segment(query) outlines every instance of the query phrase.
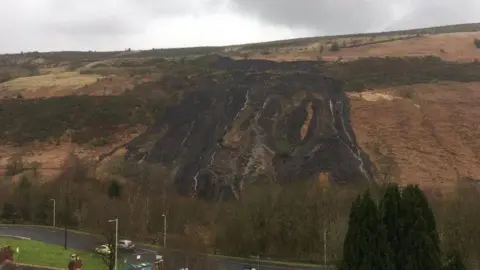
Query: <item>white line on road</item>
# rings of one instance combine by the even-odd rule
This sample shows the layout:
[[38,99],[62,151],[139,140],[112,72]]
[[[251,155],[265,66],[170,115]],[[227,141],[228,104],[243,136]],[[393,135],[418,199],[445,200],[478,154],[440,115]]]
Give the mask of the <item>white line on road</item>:
[[136,249],[140,250],[152,253],[156,253],[157,251],[146,249],[138,248]]
[[20,239],[25,240],[31,240],[31,238],[18,236],[12,235],[0,235],[0,237],[8,237]]

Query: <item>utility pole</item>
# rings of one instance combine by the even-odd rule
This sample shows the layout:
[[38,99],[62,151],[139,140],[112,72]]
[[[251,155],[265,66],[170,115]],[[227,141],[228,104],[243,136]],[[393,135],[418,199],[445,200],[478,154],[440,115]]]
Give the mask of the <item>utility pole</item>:
[[257,270],[260,270],[260,256],[261,255],[257,254]]
[[110,220],[107,222],[115,222],[115,260],[114,269],[117,270],[118,250],[118,218],[114,218],[116,219]]
[[50,199],[50,201],[53,201],[53,226],[55,229],[56,225],[56,200],[54,199]]

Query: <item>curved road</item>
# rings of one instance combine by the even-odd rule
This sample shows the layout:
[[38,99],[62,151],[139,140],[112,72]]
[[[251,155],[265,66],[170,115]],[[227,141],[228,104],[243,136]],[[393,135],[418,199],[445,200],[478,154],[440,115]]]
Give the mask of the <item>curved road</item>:
[[[64,230],[59,228],[54,228],[20,225],[14,225],[0,224],[0,236],[15,236],[24,237],[43,242],[63,246],[64,244]],[[321,270],[326,269],[334,269],[334,268],[322,266],[301,266],[293,264],[260,261],[258,265],[256,261],[238,259],[212,255],[207,255],[209,260],[217,264],[219,270],[242,270],[246,266],[250,266],[258,268],[262,270],[294,270],[317,269]],[[104,244],[97,237],[87,234],[67,231],[67,247],[73,249],[84,251],[93,251],[95,247]],[[161,248],[156,249],[151,247],[137,245],[137,249],[134,255],[140,255],[151,258],[158,254],[162,254],[168,260],[175,261],[175,269],[185,266],[185,254],[177,251],[176,252],[168,251],[166,255]]]

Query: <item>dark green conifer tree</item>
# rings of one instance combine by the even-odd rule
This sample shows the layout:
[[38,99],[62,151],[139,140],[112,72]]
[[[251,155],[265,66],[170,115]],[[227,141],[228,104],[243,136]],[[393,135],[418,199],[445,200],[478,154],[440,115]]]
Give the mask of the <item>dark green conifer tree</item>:
[[121,197],[122,187],[118,181],[114,180],[112,181],[111,181],[108,187],[108,195],[110,199],[117,199]]
[[388,244],[392,252],[393,260],[397,269],[401,269],[403,263],[400,259],[398,255],[402,250],[401,240],[403,236],[402,233],[403,228],[402,223],[401,200],[402,200],[401,193],[397,184],[390,184],[386,189],[385,193],[381,201],[380,200],[379,210],[381,217],[382,223],[385,227],[386,231],[386,236]]
[[432,210],[429,205],[428,201],[423,192],[417,185],[413,186],[407,186],[406,191],[412,193],[417,199],[417,207],[419,207],[422,213],[423,219],[425,220],[428,232],[434,244],[437,251],[440,252],[440,242],[436,224],[436,220]]
[[359,195],[352,204],[350,211],[349,217],[348,230],[344,241],[343,252],[343,260],[342,269],[347,270],[351,269],[355,269],[355,265],[360,264],[361,259],[363,256],[361,246],[357,243],[360,243],[361,239],[361,229],[359,228],[361,219],[360,212],[361,203],[362,199],[360,195]]
[[391,270],[395,268],[392,258],[392,253],[388,244],[387,237],[387,233],[385,227],[381,222],[377,207],[368,191],[362,196],[357,198],[353,204],[350,214],[349,227],[344,245],[344,269],[354,270],[356,269],[360,270],[367,269]]
[[401,249],[397,256],[397,261],[403,264],[401,269],[410,270],[437,270],[442,268],[438,234],[436,230],[435,220],[427,201],[421,190],[416,186],[407,186],[402,193],[402,198],[400,210],[401,222],[401,232],[400,241]]

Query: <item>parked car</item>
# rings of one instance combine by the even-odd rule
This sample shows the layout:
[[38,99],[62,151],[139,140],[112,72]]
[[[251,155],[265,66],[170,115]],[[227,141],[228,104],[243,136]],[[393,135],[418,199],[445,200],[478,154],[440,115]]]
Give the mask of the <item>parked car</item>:
[[134,243],[130,240],[119,240],[118,245],[118,249],[121,250],[125,250],[132,251],[136,248],[135,247]]
[[95,252],[99,254],[106,255],[110,254],[112,249],[108,246],[110,245],[105,244],[100,246],[96,248],[95,247]]

